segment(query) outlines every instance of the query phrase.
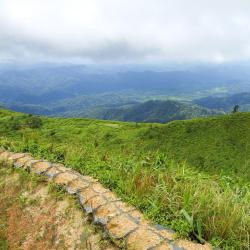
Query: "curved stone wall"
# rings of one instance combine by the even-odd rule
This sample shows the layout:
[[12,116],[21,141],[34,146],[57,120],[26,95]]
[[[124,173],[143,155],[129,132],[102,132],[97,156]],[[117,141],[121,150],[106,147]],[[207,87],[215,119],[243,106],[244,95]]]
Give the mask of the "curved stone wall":
[[17,168],[21,168],[33,173],[46,176],[49,180],[53,181],[59,185],[65,186],[67,192],[78,197],[81,205],[87,214],[91,214],[94,223],[101,225],[114,243],[123,248],[130,250],[182,250],[191,250],[195,249],[200,250],[207,250],[212,249],[209,244],[201,245],[185,240],[175,240],[175,232],[158,225],[154,225],[149,221],[145,220],[142,214],[133,207],[123,202],[113,193],[109,190],[105,188],[95,179],[89,176],[84,176],[61,164],[51,163],[45,160],[35,160],[30,154],[24,153],[16,153],[5,151],[0,151],[0,161],[7,163]]

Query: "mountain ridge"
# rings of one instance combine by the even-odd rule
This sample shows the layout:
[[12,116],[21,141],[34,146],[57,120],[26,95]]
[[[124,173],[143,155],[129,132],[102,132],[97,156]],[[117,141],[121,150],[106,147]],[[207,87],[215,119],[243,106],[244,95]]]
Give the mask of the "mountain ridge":
[[226,112],[232,111],[234,106],[236,105],[240,105],[242,111],[249,111],[250,109],[250,92],[241,92],[243,93],[239,93],[232,95],[221,97],[216,97],[210,96],[203,98],[194,100],[194,104],[195,103],[198,105],[208,108],[214,109],[223,110]]

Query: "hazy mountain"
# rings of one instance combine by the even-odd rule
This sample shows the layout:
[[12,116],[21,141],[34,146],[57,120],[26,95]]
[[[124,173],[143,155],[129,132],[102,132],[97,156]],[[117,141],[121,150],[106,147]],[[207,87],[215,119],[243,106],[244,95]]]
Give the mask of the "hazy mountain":
[[158,122],[163,123],[175,120],[181,120],[190,119],[196,117],[206,117],[210,116],[223,114],[223,112],[211,110],[187,103],[184,103],[170,100],[166,101],[151,101],[146,102],[119,108],[109,108],[97,110],[93,112],[86,115],[88,116],[101,119],[112,120],[126,121],[141,122]]
[[[165,100],[173,98],[180,100],[190,100],[195,98],[226,93],[236,93],[240,91],[250,91],[250,75],[248,69],[248,64],[240,65],[224,65],[214,66],[204,65],[200,67],[195,66],[179,67],[174,67],[174,70],[166,67],[165,71],[163,66],[158,71],[154,70],[143,70],[143,68],[129,66],[116,66],[113,71],[111,66],[107,67],[99,67],[82,65],[64,64],[45,64],[34,65],[0,65],[0,103],[7,107],[15,110],[34,114],[38,114],[54,116],[68,116],[68,117],[96,115],[104,117],[100,112],[106,112],[107,117],[111,117],[107,112],[115,107],[122,107],[122,110],[132,104],[145,102],[151,100]],[[157,117],[153,117],[154,121],[161,118]]]
[[14,66],[2,67],[0,73],[0,101],[10,102],[14,101],[32,104],[40,104],[77,96],[109,92],[114,92],[126,90],[131,90],[143,92],[159,92],[171,95],[175,95],[209,91],[220,88],[224,88],[223,91],[235,92],[249,88],[250,75],[247,70],[248,66],[232,68],[228,66],[213,68],[215,67],[204,67],[185,70],[163,71],[118,71],[108,72],[101,70],[99,72],[83,65],[40,65],[32,67],[20,67]]
[[226,111],[231,111],[235,105],[240,105],[240,109],[243,111],[245,111],[250,110],[250,92],[243,92],[245,93],[241,93],[224,97],[215,97],[211,96],[195,100],[194,102],[197,104],[207,108],[214,109],[218,109]]

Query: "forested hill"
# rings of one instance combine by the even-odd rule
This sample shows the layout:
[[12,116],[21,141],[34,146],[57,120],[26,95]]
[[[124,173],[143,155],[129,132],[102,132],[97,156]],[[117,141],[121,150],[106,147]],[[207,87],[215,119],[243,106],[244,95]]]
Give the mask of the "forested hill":
[[[189,67],[177,70],[163,67],[157,70],[140,69],[134,66],[129,70],[120,66],[114,70],[114,65],[108,69],[101,69],[91,66],[64,64],[19,65],[2,65],[0,62],[0,103],[9,108],[16,111],[40,115],[68,117],[85,117],[89,114],[99,114],[91,117],[101,118],[100,112],[96,112],[104,108],[112,108],[123,107],[128,104],[142,103],[151,100],[173,100],[190,101],[211,95],[215,96],[226,93],[231,94],[242,92],[250,91],[249,83],[250,77],[248,65],[228,65],[212,67],[208,66],[198,67]],[[107,118],[109,118],[109,113],[107,112]],[[152,120],[146,117],[145,120]],[[118,109],[117,115],[120,116]],[[156,119],[162,119],[157,116]],[[123,120],[132,120],[127,118]]]
[[236,105],[240,105],[241,110],[244,111],[249,111],[250,109],[250,92],[242,92],[244,93],[240,93],[223,97],[215,97],[211,96],[195,100],[194,103],[196,103],[198,105],[211,109],[223,110],[227,112],[233,110],[233,107]]
[[225,113],[220,111],[215,110],[211,110],[189,103],[180,102],[171,100],[163,101],[152,101],[154,100],[145,102],[119,108],[104,108],[96,109],[86,115],[95,118],[109,120],[127,121],[138,122],[156,122],[163,123],[175,120],[184,120],[199,117],[206,117],[210,116],[221,115]]

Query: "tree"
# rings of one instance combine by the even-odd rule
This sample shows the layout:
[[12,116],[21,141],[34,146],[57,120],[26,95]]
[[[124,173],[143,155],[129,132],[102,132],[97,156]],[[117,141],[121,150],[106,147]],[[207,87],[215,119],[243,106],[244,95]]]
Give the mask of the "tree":
[[34,129],[39,128],[42,126],[42,122],[41,118],[37,117],[30,117],[28,120],[28,125],[29,127]]
[[237,113],[238,112],[240,107],[238,106],[240,105],[235,105],[233,109],[232,113]]

